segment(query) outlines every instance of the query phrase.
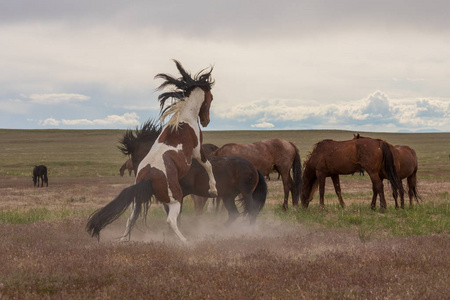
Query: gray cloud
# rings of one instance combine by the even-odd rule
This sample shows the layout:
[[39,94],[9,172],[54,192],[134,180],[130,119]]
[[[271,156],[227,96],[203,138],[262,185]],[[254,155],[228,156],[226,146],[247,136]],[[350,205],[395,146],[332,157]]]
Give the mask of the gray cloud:
[[120,28],[146,29],[155,28],[159,30],[198,36],[242,36],[274,37],[279,36],[304,35],[323,30],[336,30],[340,28],[351,27],[356,23],[361,27],[369,28],[374,27],[383,28],[388,30],[394,27],[411,27],[421,30],[450,29],[450,22],[448,16],[450,5],[448,1],[427,1],[419,0],[405,1],[399,0],[361,1],[355,0],[331,1],[302,1],[280,0],[275,6],[273,1],[246,1],[236,0],[211,2],[206,0],[180,1],[119,1],[88,1],[84,0],[76,1],[63,0],[59,1],[47,0],[36,1],[32,0],[18,1],[3,1],[0,7],[0,23],[43,22],[57,22],[78,28],[108,23]]
[[[19,1],[6,0],[0,3],[0,36],[9,43],[0,50],[0,127],[40,127],[45,124],[55,126],[127,127],[127,122],[99,122],[107,116],[118,116],[137,111],[141,120],[157,114],[159,110],[154,89],[159,83],[152,78],[158,72],[176,72],[171,59],[176,57],[193,73],[214,63],[213,75],[217,83],[213,91],[215,100],[211,111],[222,128],[244,129],[273,124],[275,129],[368,126],[381,131],[380,123],[390,124],[389,131],[407,126],[448,128],[448,106],[445,102],[450,96],[448,71],[450,67],[450,20],[447,16],[450,4],[446,1],[331,1],[278,1],[276,6],[270,1],[221,1],[213,3],[205,0],[156,2],[150,1]],[[44,120],[38,125],[32,112]],[[378,89],[383,92],[365,95]],[[432,118],[437,116],[439,121],[433,123]]]

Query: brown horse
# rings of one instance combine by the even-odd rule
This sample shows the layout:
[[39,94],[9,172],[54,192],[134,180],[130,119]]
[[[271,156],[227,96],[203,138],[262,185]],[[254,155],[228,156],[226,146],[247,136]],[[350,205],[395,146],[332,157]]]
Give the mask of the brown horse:
[[[211,163],[217,185],[218,195],[222,198],[229,215],[226,225],[232,223],[240,214],[236,206],[235,201],[236,195],[242,194],[240,201],[243,206],[243,210],[242,215],[249,215],[251,223],[255,222],[257,216],[263,207],[265,203],[267,192],[267,187],[263,176],[250,162],[243,158],[237,157],[213,157],[207,157]],[[161,131],[161,126],[150,120],[143,124],[140,129],[133,130],[127,130],[120,142],[119,149],[126,155],[130,156],[135,166],[139,164],[152,147]],[[195,204],[196,212],[205,205],[203,199],[208,199],[208,175],[202,166],[193,159],[191,167],[186,175],[179,181],[183,194],[183,198],[188,195],[198,195],[199,203]],[[205,153],[217,147],[211,144],[204,144],[203,146]]]
[[[421,199],[417,191],[417,180],[416,176],[418,168],[418,162],[416,153],[413,149],[408,146],[404,145],[396,145],[395,148],[398,152],[398,155],[400,163],[400,167],[398,171],[398,174],[401,180],[406,178],[408,187],[408,194],[411,207],[413,204],[413,198],[415,198],[417,203]],[[404,200],[403,193],[400,193],[401,199],[401,207],[404,208]],[[395,151],[393,156],[396,157]],[[397,207],[397,201],[396,204]]]
[[120,176],[123,176],[126,169],[127,171],[128,169],[129,175],[130,177],[133,170],[133,164],[131,160],[132,159],[128,159],[122,166],[120,169]]
[[[406,178],[408,186],[408,194],[411,207],[413,204],[413,198],[415,198],[418,204],[420,197],[417,191],[417,180],[416,175],[418,167],[418,162],[416,153],[413,149],[408,146],[404,145],[395,145],[393,149],[391,149],[393,154],[397,171],[400,181]],[[404,208],[404,193],[402,188],[399,191],[401,203],[401,208]],[[354,139],[359,139],[368,138],[358,135],[354,135]],[[394,197],[395,203],[396,208],[398,208],[398,203],[396,197]],[[374,207],[376,204],[376,197],[374,197],[372,205]],[[382,179],[385,179],[384,175]]]
[[[171,91],[162,93],[158,98],[161,106],[161,116],[162,120],[171,115],[169,122],[164,127],[153,146],[137,167],[135,185],[124,189],[117,198],[90,216],[86,229],[90,235],[99,238],[100,231],[107,225],[118,218],[128,207],[133,202],[132,209],[122,240],[129,239],[136,221],[144,204],[144,215],[148,210],[152,194],[159,201],[168,205],[168,213],[167,222],[179,238],[186,243],[186,239],[179,230],[177,224],[177,218],[180,212],[183,193],[178,180],[185,176],[191,167],[193,158],[204,168],[208,178],[208,194],[213,197],[217,196],[216,184],[211,166],[201,146],[202,142],[202,134],[199,123],[204,127],[208,125],[210,120],[209,116],[210,106],[213,99],[211,91],[214,82],[211,78],[212,67],[209,71],[203,70],[193,77],[185,70],[178,61],[174,61],[182,77],[178,78],[165,74],[159,74],[155,76],[165,80],[158,88],[172,87]],[[172,99],[172,104],[165,107],[167,99]]]
[[[282,179],[284,191],[284,196],[283,209],[287,211],[289,192],[291,192],[293,207],[298,207],[302,176],[301,163],[299,152],[294,143],[284,140],[276,138],[272,138],[258,142],[247,144],[240,144],[232,143],[224,145],[212,153],[213,156],[238,156],[243,157],[252,162],[255,167],[265,176],[269,174],[274,170],[278,171]],[[292,179],[290,172],[292,168],[293,177]]]
[[362,168],[369,174],[372,184],[373,194],[372,209],[375,209],[375,203],[377,195],[380,194],[380,204],[383,209],[387,207],[384,193],[383,178],[387,178],[390,182],[393,190],[394,198],[397,198],[398,191],[402,190],[401,183],[396,170],[393,153],[393,146],[383,140],[377,139],[366,138],[343,141],[325,140],[317,143],[304,164],[305,168],[303,174],[301,198],[303,207],[308,207],[318,186],[320,195],[320,205],[324,207],[324,199],[325,181],[326,177],[331,177],[337,195],[341,206],[345,206],[341,193],[339,175],[350,174],[357,172]]

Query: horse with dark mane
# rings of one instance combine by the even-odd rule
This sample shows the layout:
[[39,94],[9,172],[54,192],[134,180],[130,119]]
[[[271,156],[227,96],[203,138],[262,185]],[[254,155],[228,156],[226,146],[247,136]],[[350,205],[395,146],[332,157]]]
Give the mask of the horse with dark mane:
[[[287,211],[289,193],[291,193],[293,206],[297,208],[300,194],[302,175],[301,162],[298,148],[291,142],[276,138],[272,138],[249,144],[242,144],[230,143],[224,145],[212,153],[213,156],[239,156],[247,159],[265,176],[276,170],[281,176],[283,184],[284,196],[283,209]],[[292,178],[290,173],[292,169]]]
[[[265,203],[267,192],[267,187],[263,175],[246,159],[239,157],[220,157],[208,156],[216,181],[218,196],[222,198],[229,215],[226,224],[231,224],[240,214],[236,206],[235,201],[236,196],[242,194],[240,201],[243,206],[243,215],[249,215],[251,223],[255,222],[257,216],[263,207]],[[120,143],[119,149],[126,155],[130,156],[134,166],[138,165],[143,158],[149,151],[152,147],[161,130],[161,126],[154,121],[149,120],[134,131],[128,129]],[[195,195],[200,196],[196,205],[196,211],[203,209],[204,203],[202,200],[209,198],[208,189],[208,176],[204,169],[200,164],[193,160],[191,167],[187,174],[182,178],[179,181],[183,194],[183,198],[188,195]],[[217,146],[210,144],[204,144],[203,147],[206,153]]]
[[33,180],[35,188],[37,183],[37,187],[39,187],[39,178],[41,182],[41,187],[43,187],[45,181],[47,188],[48,186],[47,167],[43,165],[38,165],[40,166],[35,166],[33,169]]
[[131,159],[128,159],[122,166],[120,169],[120,176],[123,176],[126,169],[127,171],[128,169],[129,175],[130,177],[133,170],[133,165]]
[[[411,147],[404,145],[395,145],[392,150],[400,182],[406,178],[408,187],[408,194],[411,207],[413,204],[413,197],[418,204],[420,197],[417,191],[417,180],[416,175],[418,168],[418,162],[416,152]],[[401,203],[401,208],[404,208],[404,196],[403,189],[400,189],[399,191]],[[368,138],[358,135],[354,135],[354,139],[359,139]],[[397,198],[394,196],[396,209],[398,207]],[[375,206],[377,203],[373,202],[371,206]],[[376,201],[376,197],[372,200]],[[384,180],[386,178],[383,176]]]
[[[137,166],[135,184],[123,190],[117,198],[89,217],[86,229],[91,236],[99,238],[100,231],[106,226],[118,218],[132,203],[132,209],[122,240],[129,240],[132,229],[143,207],[146,216],[153,196],[159,201],[166,204],[168,208],[167,222],[179,238],[186,243],[186,239],[179,230],[177,224],[177,218],[180,212],[183,193],[178,181],[186,175],[194,161],[198,162],[204,169],[208,177],[207,188],[208,196],[217,197],[216,182],[213,175],[211,164],[208,160],[201,146],[202,142],[202,134],[199,123],[199,119],[202,126],[206,127],[210,121],[209,115],[210,107],[213,97],[211,91],[214,82],[211,78],[212,66],[209,71],[202,70],[193,77],[186,71],[178,61],[174,60],[181,77],[177,78],[166,74],[159,74],[154,78],[160,78],[164,80],[159,89],[171,87],[171,91],[165,92],[158,96],[161,108],[161,119],[171,116],[168,122],[161,131],[154,144]],[[172,99],[172,103],[166,107],[167,99]]]
[[395,163],[393,153],[393,146],[383,140],[377,139],[365,138],[344,141],[324,140],[315,144],[315,145],[304,164],[303,181],[301,196],[302,205],[307,208],[318,186],[320,197],[320,205],[324,207],[324,199],[325,181],[326,177],[331,177],[337,195],[341,206],[345,206],[341,193],[339,175],[352,174],[358,171],[362,168],[368,173],[372,182],[373,194],[372,209],[375,209],[375,203],[377,195],[380,195],[380,205],[384,210],[387,206],[384,194],[383,178],[387,178],[391,184],[393,193],[395,199],[402,188]]

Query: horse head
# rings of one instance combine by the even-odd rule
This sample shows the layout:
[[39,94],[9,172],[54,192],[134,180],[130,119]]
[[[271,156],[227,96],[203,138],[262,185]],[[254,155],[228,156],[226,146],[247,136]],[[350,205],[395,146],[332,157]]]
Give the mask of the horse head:
[[209,90],[204,93],[204,100],[201,106],[199,113],[200,122],[203,127],[207,127],[210,121],[210,108],[213,97],[211,91]]
[[[156,89],[160,90],[170,86],[175,87],[171,91],[162,93],[158,98],[160,102],[161,110],[161,116],[162,120],[167,116],[180,111],[183,107],[180,102],[187,101],[199,101],[198,115],[201,125],[205,127],[209,124],[210,120],[209,115],[210,108],[213,97],[211,91],[214,81],[211,77],[212,67],[208,70],[204,69],[202,70],[192,77],[183,67],[178,61],[174,60],[175,64],[181,75],[179,79],[167,74],[158,74],[154,77],[166,80]],[[166,100],[172,99],[172,103],[165,108]],[[179,125],[176,121],[173,125],[175,127]]]

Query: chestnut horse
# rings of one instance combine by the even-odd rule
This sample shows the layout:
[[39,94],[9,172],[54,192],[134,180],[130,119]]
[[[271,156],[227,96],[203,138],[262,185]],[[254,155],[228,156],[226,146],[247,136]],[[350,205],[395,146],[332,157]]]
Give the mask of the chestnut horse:
[[373,194],[372,209],[375,209],[375,203],[377,195],[380,194],[380,205],[384,210],[386,207],[386,202],[384,194],[383,178],[387,178],[391,184],[394,196],[396,198],[399,190],[402,191],[401,183],[398,176],[393,154],[393,146],[383,140],[377,139],[366,138],[343,141],[324,140],[316,144],[304,164],[303,181],[301,196],[301,202],[304,207],[308,207],[318,186],[320,197],[320,205],[324,207],[324,199],[325,181],[326,177],[331,177],[337,195],[341,206],[345,206],[341,193],[339,175],[350,174],[354,173],[363,168],[369,175],[372,182]]
[[[251,223],[255,222],[257,216],[263,207],[265,203],[267,192],[267,187],[263,175],[248,161],[243,158],[237,157],[207,157],[211,163],[218,190],[218,195],[223,198],[224,203],[229,215],[226,225],[230,224],[240,215],[235,203],[235,199],[237,195],[242,194],[243,215],[249,215]],[[125,155],[129,155],[134,165],[138,165],[152,147],[161,131],[161,126],[150,120],[143,124],[139,130],[138,127],[135,131],[127,130],[120,142],[119,148]],[[183,194],[183,198],[188,195],[197,195],[201,203],[195,203],[196,212],[199,208],[203,209],[204,204],[203,199],[208,199],[208,175],[202,166],[193,159],[191,167],[187,174],[179,181]],[[217,147],[211,144],[204,144],[203,147],[206,154]]]
[[[239,156],[247,159],[265,176],[269,175],[274,169],[281,175],[284,191],[284,196],[283,209],[287,211],[289,192],[291,192],[293,206],[298,208],[302,177],[301,162],[299,152],[294,143],[284,140],[276,138],[272,138],[249,144],[242,144],[230,143],[224,145],[212,153],[213,156]],[[292,179],[290,172],[292,168],[293,177]]]
[[[413,204],[413,198],[415,198],[418,204],[420,197],[417,191],[417,180],[416,175],[418,168],[418,162],[416,153],[411,147],[404,145],[395,145],[392,150],[394,158],[397,171],[400,181],[406,178],[408,187],[408,194],[411,207]],[[399,191],[401,203],[401,208],[404,208],[404,193],[402,188]],[[354,139],[368,138],[358,135],[354,135]],[[398,207],[397,198],[394,196],[396,209]],[[377,203],[373,201],[372,206],[374,207]],[[372,200],[376,202],[376,197]],[[383,176],[384,180],[386,178]]]
[[123,176],[126,169],[127,171],[128,169],[129,175],[130,177],[133,170],[133,165],[131,159],[128,159],[122,166],[120,169],[120,176]]
[[[178,61],[173,60],[182,77],[178,78],[165,74],[159,74],[154,77],[166,80],[157,89],[172,87],[173,91],[161,93],[158,98],[160,102],[162,121],[171,114],[171,118],[158,136],[154,145],[138,165],[136,175],[135,185],[124,189],[117,198],[89,217],[86,229],[91,236],[99,238],[100,231],[107,225],[118,218],[132,203],[132,211],[127,223],[125,232],[121,240],[129,240],[132,230],[144,204],[144,214],[147,214],[152,194],[159,201],[168,205],[168,213],[167,222],[182,242],[186,242],[186,239],[179,230],[177,224],[177,218],[180,212],[183,193],[178,180],[184,177],[189,170],[194,158],[206,171],[208,178],[208,194],[212,197],[217,196],[216,184],[211,166],[201,146],[202,142],[202,134],[199,124],[199,119],[202,126],[206,127],[210,121],[209,116],[210,106],[213,99],[211,89],[214,82],[211,78],[212,67],[209,71],[202,70],[193,77],[186,71]],[[172,103],[164,109],[167,99],[172,99]]]
[[[418,162],[416,153],[413,149],[408,146],[404,145],[396,145],[395,148],[398,152],[399,156],[400,166],[398,173],[401,180],[406,178],[408,187],[408,194],[411,207],[413,204],[413,199],[414,197],[417,203],[421,199],[417,191],[417,180],[416,176],[418,168]],[[400,193],[401,199],[401,208],[404,208],[404,198],[403,193]],[[396,157],[395,152],[394,153],[394,157]],[[396,201],[396,206],[398,205]]]

